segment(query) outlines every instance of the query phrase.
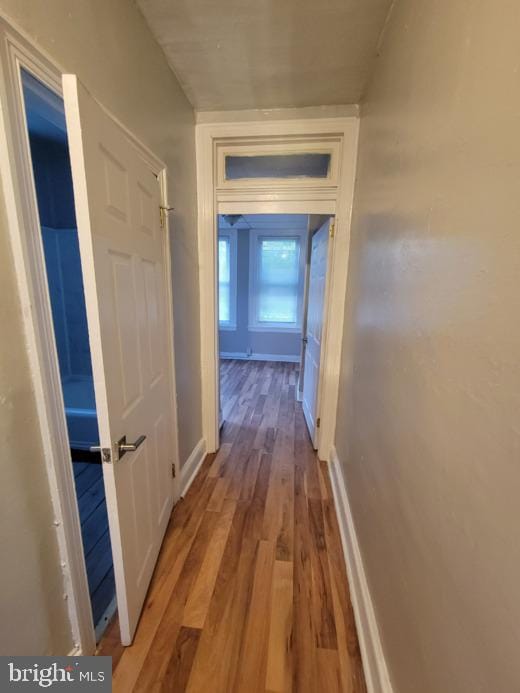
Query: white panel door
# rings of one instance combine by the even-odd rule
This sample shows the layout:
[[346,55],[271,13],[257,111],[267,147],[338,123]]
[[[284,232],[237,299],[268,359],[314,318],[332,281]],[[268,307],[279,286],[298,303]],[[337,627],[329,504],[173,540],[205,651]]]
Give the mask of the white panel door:
[[[110,454],[111,461],[103,463],[103,468],[122,642],[126,645],[131,643],[173,504],[173,485],[171,466],[174,459],[170,370],[169,360],[165,250],[160,223],[160,194],[158,180],[119,127],[89,94],[73,75],[63,75],[65,107],[73,177],[76,211],[87,311],[101,447]],[[122,452],[118,444],[125,435],[128,444],[142,441],[135,451]]]
[[324,320],[324,299],[325,295],[330,219],[313,235],[312,240],[308,289],[308,301],[306,338],[304,362],[304,377],[302,406],[314,449],[318,448],[317,431],[317,423],[318,391],[322,343],[322,335]]

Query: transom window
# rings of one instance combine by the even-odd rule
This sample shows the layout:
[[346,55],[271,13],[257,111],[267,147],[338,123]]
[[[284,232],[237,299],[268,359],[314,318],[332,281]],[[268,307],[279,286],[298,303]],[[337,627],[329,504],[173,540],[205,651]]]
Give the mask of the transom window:
[[225,160],[225,175],[227,180],[267,178],[314,178],[323,179],[328,177],[331,159],[331,153],[325,153],[313,152],[311,153],[279,154],[271,155],[226,155]]
[[341,138],[337,136],[317,136],[304,138],[296,137],[288,137],[269,142],[240,141],[234,138],[230,141],[223,140],[217,144],[217,188],[238,190],[244,188],[273,187],[284,189],[295,186],[299,187],[329,188],[338,186]]

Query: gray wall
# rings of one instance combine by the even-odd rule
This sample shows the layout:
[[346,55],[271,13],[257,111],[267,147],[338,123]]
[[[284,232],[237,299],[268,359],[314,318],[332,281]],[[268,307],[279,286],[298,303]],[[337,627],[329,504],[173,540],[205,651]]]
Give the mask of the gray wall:
[[507,693],[520,690],[520,532],[519,509],[520,469],[520,194],[520,99],[519,56],[520,3],[516,2],[422,2],[397,0],[362,109],[361,128],[336,443],[344,472],[370,588],[396,693]]
[[220,352],[247,354],[249,349],[254,354],[271,354],[281,356],[292,356],[299,359],[301,348],[301,332],[295,333],[265,332],[252,331],[248,330],[249,312],[249,268],[250,264],[249,247],[250,236],[248,229],[237,229],[237,311],[236,330],[219,330]]
[[[194,153],[194,116],[193,111],[134,3],[122,0],[1,0],[1,10],[13,19],[68,71],[76,73],[89,90],[169,165],[171,204],[177,209],[172,216],[173,291],[176,327],[175,345],[179,411],[181,460],[185,460],[201,436],[200,357],[195,158]],[[2,489],[0,545],[4,560],[0,579],[1,607],[0,654],[66,654],[72,644],[63,591],[50,498],[22,328],[18,297],[7,234],[4,204],[0,199],[0,319],[4,329],[0,347],[0,483]]]

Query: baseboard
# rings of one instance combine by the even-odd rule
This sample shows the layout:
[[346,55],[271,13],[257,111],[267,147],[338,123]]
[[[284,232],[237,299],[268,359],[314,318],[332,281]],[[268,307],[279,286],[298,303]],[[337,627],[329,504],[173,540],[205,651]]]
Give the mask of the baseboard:
[[268,361],[275,362],[283,362],[300,363],[300,357],[292,355],[262,354],[256,353],[248,354],[244,352],[220,352],[220,359],[230,360],[228,359],[241,360]]
[[206,447],[205,440],[201,439],[194,448],[190,455],[181,468],[181,497],[185,496],[195,477],[201,465],[205,458],[206,452]]
[[340,530],[347,572],[367,687],[369,693],[392,693],[392,688],[383,651],[376,619],[367,581],[341,467],[335,447],[331,449],[329,466],[335,504]]
[[251,357],[244,352],[220,352],[219,355],[221,359],[228,360],[245,360],[250,358]]

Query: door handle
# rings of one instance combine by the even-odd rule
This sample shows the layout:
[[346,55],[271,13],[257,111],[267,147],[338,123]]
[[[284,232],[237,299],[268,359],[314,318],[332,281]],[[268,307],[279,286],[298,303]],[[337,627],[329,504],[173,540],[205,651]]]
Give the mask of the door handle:
[[[126,434],[117,443],[118,456],[116,459],[120,459],[128,452],[132,452],[138,449],[146,439],[146,435],[142,435],[137,438],[134,443],[126,443]],[[112,452],[110,448],[103,448],[100,446],[92,446],[88,449],[92,452],[101,452],[103,462],[112,462]]]
[[302,337],[302,342],[305,344],[309,343],[308,342],[308,338],[306,337]]
[[117,443],[118,448],[119,458],[120,459],[128,452],[132,452],[138,449],[146,439],[146,435],[141,435],[136,439],[134,443],[127,443],[125,434]]

